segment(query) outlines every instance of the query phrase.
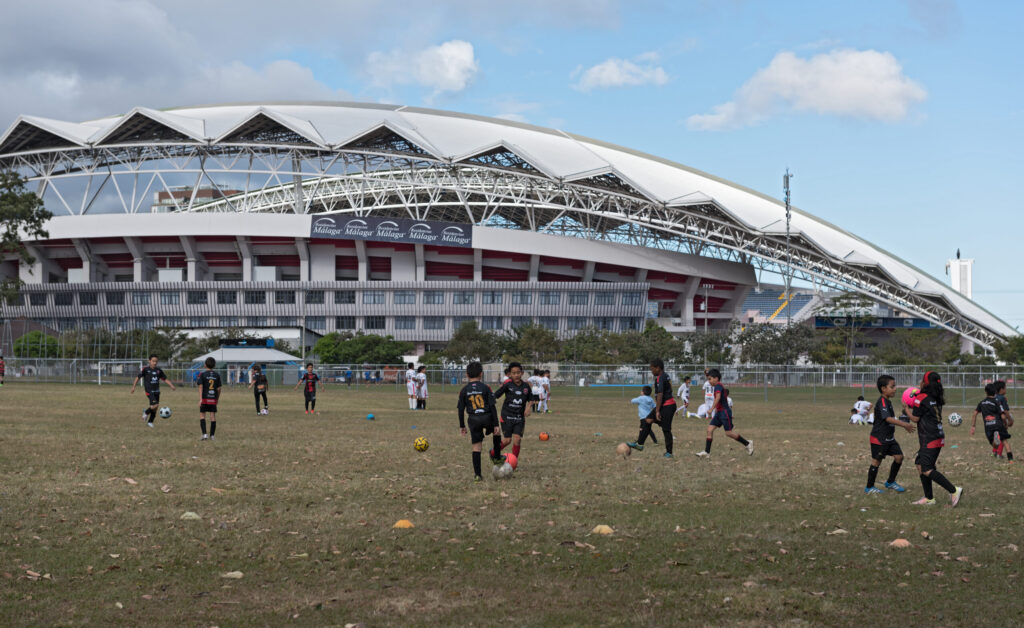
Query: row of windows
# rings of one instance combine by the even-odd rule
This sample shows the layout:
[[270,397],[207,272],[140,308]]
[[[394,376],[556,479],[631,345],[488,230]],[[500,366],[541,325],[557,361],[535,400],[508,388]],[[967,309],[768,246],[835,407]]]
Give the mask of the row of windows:
[[[562,319],[555,317],[477,317],[409,316],[395,316],[394,321],[394,330],[435,330],[458,329],[465,321],[477,321],[481,329],[492,331],[508,330],[536,323],[542,327],[554,331],[565,330],[574,331],[583,329],[591,325],[601,330],[622,331],[639,330],[641,322],[639,318],[587,317],[569,317]],[[165,317],[158,319],[143,317],[132,319],[87,317],[79,319],[63,319],[55,321],[40,321],[50,326],[65,330],[79,327],[85,329],[109,328],[121,330],[130,328],[149,329],[156,327],[182,328],[235,327],[241,326],[256,327],[297,327],[302,321],[296,317],[247,317],[223,316],[219,317]],[[334,318],[335,330],[383,330],[387,328],[386,316],[340,316]],[[306,328],[326,334],[328,318],[321,316],[306,316]]]
[[[262,305],[270,303],[288,305],[297,304],[297,290],[246,290],[240,291],[214,291],[215,303],[219,305]],[[106,305],[124,305],[128,294],[132,305],[182,305],[182,293],[174,291],[148,292],[129,292],[113,291],[104,293]],[[506,293],[498,291],[454,291],[452,295],[452,305],[472,305],[478,302],[483,305],[501,305],[505,303]],[[560,305],[563,294],[556,291],[514,291],[507,294],[508,302],[513,305],[532,305],[535,293],[539,305]],[[393,291],[393,305],[417,305],[418,294],[416,290]],[[362,304],[386,304],[388,292],[381,290],[362,290]],[[184,303],[190,305],[207,305],[211,294],[206,291],[186,291],[184,295]],[[423,305],[441,305],[445,303],[446,292],[438,290],[424,290],[421,297]],[[305,294],[305,304],[322,305],[327,303],[327,292],[323,290],[307,290]],[[334,291],[333,304],[356,304],[356,290]],[[568,305],[590,305],[590,292],[572,292],[566,295]],[[595,292],[593,305],[615,305],[617,292]],[[70,306],[74,304],[75,292],[60,292],[54,294],[54,306]],[[627,292],[621,294],[621,305],[640,305],[643,300],[643,292]],[[78,296],[80,305],[98,305],[99,292],[79,292]],[[29,304],[35,306],[47,305],[47,293],[29,293]],[[16,305],[25,303],[19,294]]]

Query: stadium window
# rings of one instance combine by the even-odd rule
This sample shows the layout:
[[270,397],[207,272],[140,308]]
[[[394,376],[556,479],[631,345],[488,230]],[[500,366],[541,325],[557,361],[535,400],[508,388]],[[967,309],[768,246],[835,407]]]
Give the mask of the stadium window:
[[399,305],[403,305],[416,304],[416,291],[408,290],[394,292],[394,304]]
[[532,303],[532,293],[525,291],[512,292],[512,305],[528,305]]
[[192,317],[190,320],[190,326],[196,328],[205,328],[209,326],[209,319],[206,317]]
[[503,321],[502,317],[484,316],[481,321],[481,330],[498,330],[503,329]]
[[131,274],[118,274],[114,276],[114,282],[125,283],[130,283],[134,281],[134,276]]
[[594,325],[597,329],[610,331],[614,329],[614,319],[610,317],[594,317]]
[[275,292],[275,304],[282,305],[296,304],[296,292],[293,290],[280,290]]
[[622,294],[622,305],[632,305],[630,306],[640,305],[642,302],[642,294],[639,292],[627,292]]
[[583,292],[574,292],[569,294],[569,305],[589,305],[589,293]]
[[639,319],[634,317],[623,317],[620,321],[620,331],[635,331],[640,330]]
[[9,295],[5,300],[8,305],[14,307],[19,307],[24,306],[25,302],[23,293],[15,293],[17,294]]
[[106,305],[110,306],[113,305],[125,305],[125,292],[106,292],[105,297]]
[[295,317],[287,316],[277,317],[277,327],[295,327],[297,324]]
[[381,291],[365,290],[362,294],[362,304],[385,304],[385,292]]
[[149,330],[153,329],[153,319],[146,317],[142,317],[135,320],[135,328],[142,330]]
[[485,305],[501,305],[503,300],[503,293],[498,291],[485,291],[481,293],[481,303]]
[[587,317],[567,317],[567,330],[579,330],[584,329],[587,325]]
[[326,331],[326,317],[318,316],[311,316],[306,318],[306,328],[317,331]]
[[560,302],[560,293],[552,291],[544,291],[540,293],[540,305],[558,305]]
[[445,319],[441,316],[423,316],[423,328],[426,330],[441,330],[445,329]]
[[440,305],[444,304],[444,295],[443,291],[433,290],[428,290],[423,292],[423,303],[426,305]]
[[614,305],[615,299],[615,294],[611,292],[597,292],[595,295],[594,305]]
[[471,291],[455,291],[453,294],[453,305],[467,305],[474,304],[475,300],[475,293]]
[[344,290],[334,292],[334,304],[356,304],[356,295],[354,290]]
[[160,305],[180,305],[180,293],[176,292],[160,292]]
[[397,316],[395,319],[395,330],[414,330],[416,327],[416,320],[414,316]]
[[460,329],[463,324],[469,322],[476,322],[476,317],[454,317],[453,320],[454,329],[456,330]]
[[35,306],[42,306],[47,304],[47,293],[29,293],[29,301],[30,305]]
[[355,329],[355,316],[337,316],[335,322],[335,330],[350,330]]
[[237,300],[237,291],[217,291],[217,305],[231,305],[236,304]]
[[54,294],[54,304],[57,306],[69,306],[73,305],[74,301],[74,293],[68,292],[58,292]]
[[132,305],[151,305],[151,293],[147,292],[132,292]]
[[381,330],[385,329],[385,316],[366,316],[364,322],[364,328],[368,330]]
[[520,317],[512,317],[511,322],[511,326],[513,329],[530,326],[533,322],[531,317]]
[[539,325],[548,330],[554,331],[558,330],[558,317],[539,317],[538,320]]
[[[204,291],[189,291],[187,294],[187,304],[192,305],[206,305],[208,302],[208,293]],[[108,303],[109,305],[109,298]]]
[[305,303],[311,305],[321,305],[325,304],[325,292],[321,290],[311,290],[306,292],[305,299]]
[[171,328],[181,328],[182,326],[183,319],[179,317],[165,317],[163,321],[163,326]]
[[286,273],[282,272],[281,281],[300,281],[300,275],[292,273]]
[[243,280],[242,273],[214,273],[214,281],[220,282],[239,281]]
[[225,317],[219,317],[219,325],[222,327],[237,327],[239,323],[239,318],[232,316]]
[[263,327],[267,326],[267,317],[261,316],[257,316],[253,317],[248,317],[248,325],[254,327]]
[[250,290],[244,291],[244,300],[245,304],[262,305],[266,303],[266,291]]
[[82,329],[100,329],[100,319],[95,317],[87,317],[80,320]]

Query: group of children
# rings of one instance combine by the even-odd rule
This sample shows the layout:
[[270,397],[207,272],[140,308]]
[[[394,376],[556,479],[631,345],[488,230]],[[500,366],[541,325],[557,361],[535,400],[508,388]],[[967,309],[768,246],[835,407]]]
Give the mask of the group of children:
[[550,413],[549,402],[551,391],[550,370],[535,369],[532,376],[526,379],[531,387],[531,392],[534,398],[533,405],[533,412],[539,412]]
[[408,362],[405,376],[406,386],[410,410],[414,410],[421,409],[425,411],[428,397],[428,387],[427,376],[425,372],[426,367],[422,365],[416,369],[414,363]]
[[[459,393],[457,407],[460,429],[463,435],[467,434],[466,414],[469,414],[468,430],[471,437],[474,481],[482,481],[481,464],[483,435],[491,435],[493,445],[488,454],[493,464],[500,465],[507,459],[500,452],[511,443],[513,455],[519,460],[526,419],[532,412],[534,402],[539,401],[535,397],[530,382],[523,379],[523,366],[517,362],[511,362],[506,370],[506,378],[495,393],[482,381],[483,369],[479,362],[472,362],[467,366],[466,373],[468,382]],[[500,413],[497,409],[497,400],[503,396],[504,400]]]

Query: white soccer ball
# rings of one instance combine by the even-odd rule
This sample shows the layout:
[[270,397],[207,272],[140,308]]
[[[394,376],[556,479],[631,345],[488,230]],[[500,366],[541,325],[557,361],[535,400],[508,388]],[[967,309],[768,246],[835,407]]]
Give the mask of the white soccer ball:
[[492,474],[495,480],[501,480],[510,477],[514,471],[510,463],[505,462],[500,465],[496,465],[493,467]]
[[958,426],[962,424],[963,420],[962,416],[957,413],[953,413],[948,416],[948,421],[951,426]]
[[158,412],[160,417],[164,419],[169,419],[172,414],[171,408],[165,406],[160,408]]

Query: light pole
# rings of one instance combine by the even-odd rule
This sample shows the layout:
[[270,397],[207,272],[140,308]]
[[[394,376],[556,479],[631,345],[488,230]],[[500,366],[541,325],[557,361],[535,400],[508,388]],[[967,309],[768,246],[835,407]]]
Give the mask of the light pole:
[[792,260],[790,240],[791,211],[790,196],[790,181],[795,175],[791,174],[787,168],[783,178],[786,226],[786,241],[787,263],[785,279],[786,299],[786,314],[787,328],[791,323],[791,294],[792,272]]

